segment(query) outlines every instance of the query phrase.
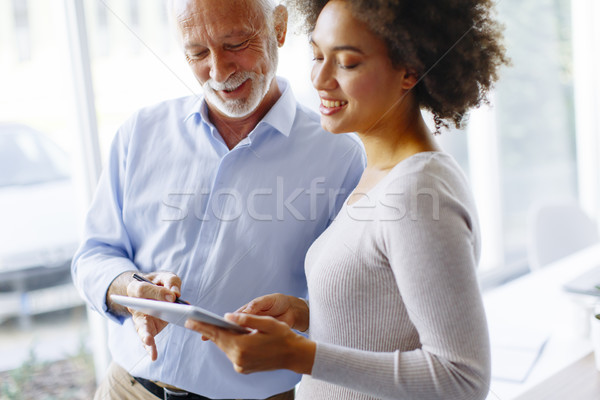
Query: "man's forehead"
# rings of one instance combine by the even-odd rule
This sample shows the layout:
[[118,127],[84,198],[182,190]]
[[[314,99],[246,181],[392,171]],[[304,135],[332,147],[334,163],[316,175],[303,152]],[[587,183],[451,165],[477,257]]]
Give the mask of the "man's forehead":
[[174,14],[179,30],[184,37],[183,41],[185,47],[204,45],[206,40],[227,40],[234,37],[246,37],[262,32],[266,25],[265,17],[256,0],[174,0],[180,8],[174,10]]
[[204,16],[206,20],[214,22],[220,20],[250,20],[262,16],[257,0],[172,0],[172,12],[178,22],[184,27],[195,23],[203,18],[198,18]]

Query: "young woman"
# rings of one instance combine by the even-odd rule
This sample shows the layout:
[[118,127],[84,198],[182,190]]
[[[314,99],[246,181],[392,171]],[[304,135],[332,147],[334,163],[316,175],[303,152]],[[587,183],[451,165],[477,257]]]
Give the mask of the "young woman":
[[[254,300],[227,318],[255,330],[243,336],[189,320],[188,325],[216,343],[241,373],[285,368],[304,374],[297,397],[301,399],[485,399],[490,380],[490,353],[486,321],[475,273],[480,251],[479,227],[475,207],[464,176],[455,161],[439,149],[420,112],[424,108],[433,114],[437,132],[449,122],[459,126],[468,110],[485,100],[485,95],[497,77],[497,69],[506,61],[497,24],[490,18],[491,2],[486,0],[441,1],[321,1],[297,0],[296,5],[308,22],[314,54],[313,83],[319,94],[322,125],[332,133],[357,132],[366,149],[368,164],[362,179],[330,227],[312,244],[305,261],[310,304],[301,299],[274,293]],[[309,339],[293,331],[305,331],[309,328]]]

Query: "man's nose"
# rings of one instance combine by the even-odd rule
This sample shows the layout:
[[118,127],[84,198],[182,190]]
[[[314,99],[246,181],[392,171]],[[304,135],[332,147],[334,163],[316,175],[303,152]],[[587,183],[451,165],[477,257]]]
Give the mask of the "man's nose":
[[221,83],[225,82],[236,70],[236,65],[231,58],[226,55],[222,53],[212,53],[211,57],[210,76],[214,81]]

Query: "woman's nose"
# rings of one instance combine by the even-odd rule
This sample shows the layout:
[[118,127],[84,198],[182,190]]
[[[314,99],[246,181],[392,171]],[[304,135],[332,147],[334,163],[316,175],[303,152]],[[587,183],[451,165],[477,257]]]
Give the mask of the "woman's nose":
[[337,86],[337,82],[333,73],[332,68],[329,64],[321,61],[314,64],[312,69],[311,76],[313,86],[318,90],[326,90],[335,89]]

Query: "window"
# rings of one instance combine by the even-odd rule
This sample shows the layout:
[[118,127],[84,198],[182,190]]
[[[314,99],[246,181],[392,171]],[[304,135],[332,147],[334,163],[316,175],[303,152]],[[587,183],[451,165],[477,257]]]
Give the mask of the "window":
[[29,9],[27,0],[13,0],[12,2],[14,19],[14,33],[17,45],[17,56],[20,61],[28,61],[31,57],[31,43]]
[[[1,348],[0,370],[15,367],[14,362],[27,360],[33,334],[30,326],[54,327],[68,345],[62,352],[63,356],[79,351],[80,338],[102,329],[88,327],[82,303],[69,281],[67,259],[77,245],[80,220],[85,207],[79,207],[84,181],[78,161],[82,158],[75,102],[71,93],[73,83],[95,101],[100,149],[103,161],[116,129],[137,109],[166,99],[194,94],[201,90],[186,63],[167,21],[164,0],[84,0],[85,23],[88,35],[89,55],[93,81],[93,92],[72,72],[68,43],[65,3],[40,0],[0,1],[0,211],[5,218],[0,226],[0,241],[9,245],[0,247],[0,340],[11,345]],[[555,197],[577,197],[595,213],[600,209],[599,126],[597,120],[600,92],[598,30],[592,22],[600,17],[600,7],[596,0],[500,0],[497,13],[506,26],[506,47],[514,65],[503,69],[501,79],[491,97],[492,107],[473,112],[467,130],[445,132],[438,138],[443,147],[455,157],[471,181],[478,205],[482,227],[483,247],[480,275],[499,282],[526,270],[526,235],[528,211],[536,202]],[[311,56],[306,37],[294,35],[295,27],[290,27],[286,43],[280,52],[279,75],[287,77],[298,100],[317,110],[319,101],[310,81]],[[71,311],[33,322],[27,316],[65,308]],[[20,218],[15,209],[28,204],[30,221],[3,223],[11,218]],[[50,359],[42,338],[33,350],[40,357]],[[43,275],[40,266],[57,266],[55,276]],[[49,242],[60,237],[61,242],[47,251]],[[38,223],[50,228],[44,237]],[[26,239],[21,249],[17,233]],[[4,321],[20,312],[22,318]],[[30,272],[39,279],[27,278]],[[1,253],[6,248],[16,251]]]
[[526,228],[528,209],[537,202],[562,197],[577,198],[577,183],[573,80],[572,73],[571,28],[570,5],[568,0],[554,0],[521,2],[506,0],[499,4],[499,13],[506,25],[506,43],[513,65],[505,71],[496,91],[496,116],[500,155],[502,218],[504,241],[504,263],[514,263],[525,258]]
[[447,132],[441,135],[442,145],[455,156],[470,178],[478,205],[482,227],[483,250],[480,271],[483,275],[493,274],[507,277],[527,271],[527,220],[531,208],[540,202],[558,198],[578,198],[577,165],[571,35],[570,0],[539,0],[524,2],[513,0],[502,0],[497,5],[498,17],[505,26],[505,44],[513,65],[503,68],[500,80],[491,96],[492,105],[475,111],[471,115],[465,141],[464,133]]
[[[26,398],[18,381],[11,378],[18,375],[3,371],[17,369],[24,363],[32,368],[17,370],[25,379],[33,378],[34,372],[45,373],[42,369],[46,361],[75,357],[86,344],[83,339],[89,332],[82,300],[71,282],[70,259],[78,245],[82,211],[79,200],[80,184],[76,159],[73,155],[78,153],[75,104],[72,97],[73,86],[63,3],[40,0],[0,1],[0,133],[0,274],[0,351],[3,355],[0,360],[0,398]],[[93,381],[93,372],[89,371],[88,381]]]
[[176,42],[173,30],[167,24],[165,0],[101,0],[86,0],[85,5],[88,40],[90,45],[90,58],[98,123],[99,136],[103,160],[113,137],[120,125],[132,114],[139,109],[167,99],[198,93],[201,89],[189,69],[179,46]]

